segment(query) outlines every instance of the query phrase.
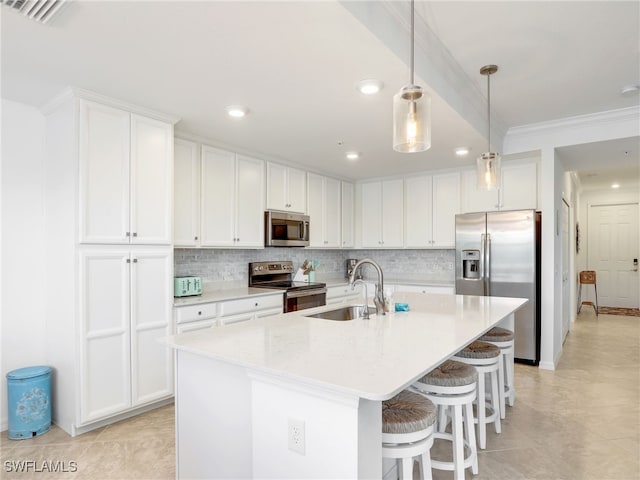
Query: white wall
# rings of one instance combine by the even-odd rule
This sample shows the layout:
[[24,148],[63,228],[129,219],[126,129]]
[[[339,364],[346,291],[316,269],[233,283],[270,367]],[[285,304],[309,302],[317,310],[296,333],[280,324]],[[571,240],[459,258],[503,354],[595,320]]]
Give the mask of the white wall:
[[511,155],[539,150],[541,154],[542,263],[541,312],[542,317],[541,338],[541,355],[540,368],[555,369],[562,352],[562,327],[561,264],[560,241],[556,233],[556,219],[561,209],[562,195],[565,171],[555,152],[556,148],[622,138],[637,137],[640,130],[640,108],[633,107],[595,114],[579,116],[560,120],[510,129],[506,137],[503,150],[505,155]]
[[7,403],[6,373],[14,369],[45,363],[45,318],[43,289],[44,285],[44,147],[45,123],[44,118],[37,109],[10,101],[2,100],[2,161],[1,166],[2,204],[2,288],[1,363],[0,368],[2,377],[0,430],[7,429]]

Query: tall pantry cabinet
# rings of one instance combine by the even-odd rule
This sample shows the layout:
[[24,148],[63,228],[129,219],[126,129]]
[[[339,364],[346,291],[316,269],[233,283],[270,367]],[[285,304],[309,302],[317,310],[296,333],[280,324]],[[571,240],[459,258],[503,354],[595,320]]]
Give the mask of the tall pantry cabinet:
[[172,249],[173,129],[176,118],[75,89],[54,100],[44,109],[47,129],[45,191],[47,358],[54,370],[52,386],[53,420],[72,436],[129,416],[171,399],[173,392],[172,354],[158,340],[172,332],[172,297],[173,256]]

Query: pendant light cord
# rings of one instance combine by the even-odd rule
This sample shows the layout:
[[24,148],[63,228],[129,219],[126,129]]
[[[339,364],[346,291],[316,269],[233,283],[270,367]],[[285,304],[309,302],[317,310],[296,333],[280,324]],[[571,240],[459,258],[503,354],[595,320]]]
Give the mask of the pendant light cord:
[[410,73],[411,71],[410,85],[414,85],[414,44],[415,40],[414,29],[414,0],[411,0],[411,50]]
[[488,111],[487,109],[488,117],[488,147],[487,151],[491,153],[491,141],[490,137],[491,129],[490,106],[490,79],[491,75],[490,72],[487,76],[487,80],[488,102]]

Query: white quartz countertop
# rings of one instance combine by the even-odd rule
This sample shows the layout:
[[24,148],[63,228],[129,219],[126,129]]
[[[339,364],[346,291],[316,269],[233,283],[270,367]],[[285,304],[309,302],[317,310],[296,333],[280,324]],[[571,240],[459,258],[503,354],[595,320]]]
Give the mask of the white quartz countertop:
[[246,298],[250,297],[272,295],[283,295],[284,291],[282,290],[262,288],[244,287],[236,287],[234,288],[224,289],[204,290],[202,294],[198,295],[183,297],[174,297],[174,307],[178,307],[205,303]]
[[164,341],[169,347],[245,367],[250,370],[278,376],[284,379],[355,395],[372,400],[384,400],[390,398],[484,333],[527,302],[523,299],[453,295],[401,293],[395,301],[409,303],[411,312],[396,312],[383,316],[372,315],[370,320],[333,321],[303,316],[333,309],[339,305],[331,305],[167,337]]

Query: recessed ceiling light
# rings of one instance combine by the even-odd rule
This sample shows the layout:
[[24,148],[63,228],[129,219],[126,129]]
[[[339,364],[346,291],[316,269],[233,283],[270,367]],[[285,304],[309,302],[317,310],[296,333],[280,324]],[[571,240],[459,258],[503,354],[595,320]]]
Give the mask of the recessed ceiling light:
[[366,95],[370,95],[378,93],[382,88],[384,83],[379,80],[373,79],[366,79],[356,83],[356,88],[362,93]]
[[469,154],[470,150],[470,148],[466,147],[459,147],[455,149],[455,154],[458,156],[465,156]]
[[620,92],[623,96],[627,97],[632,96],[639,93],[640,91],[640,85],[635,84],[637,85],[628,85],[623,87]]
[[617,183],[613,183],[611,186],[611,188],[615,189],[620,188],[620,184]]
[[357,152],[350,151],[352,152],[346,152],[346,158],[350,160],[356,160],[360,158],[360,154]]
[[248,108],[240,105],[230,105],[226,107],[225,108],[225,109],[228,115],[235,118],[241,118],[247,115],[249,111]]

